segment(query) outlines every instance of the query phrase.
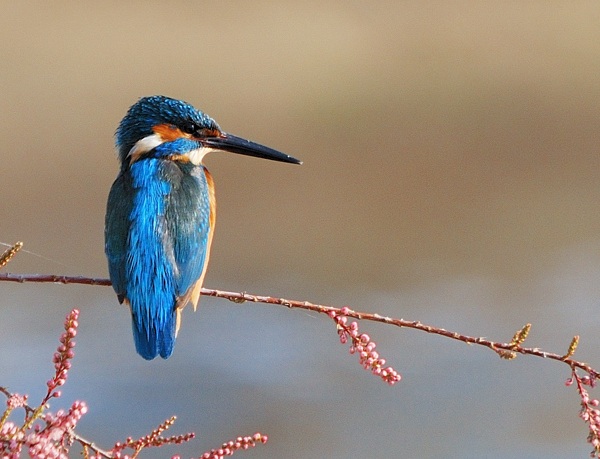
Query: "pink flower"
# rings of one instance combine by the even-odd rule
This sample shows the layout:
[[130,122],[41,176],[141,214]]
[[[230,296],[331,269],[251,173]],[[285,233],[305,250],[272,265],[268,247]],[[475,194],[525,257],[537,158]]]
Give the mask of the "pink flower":
[[386,361],[375,351],[376,345],[367,334],[359,334],[359,328],[358,323],[354,321],[347,325],[348,318],[346,315],[351,313],[350,308],[344,307],[339,311],[331,309],[328,313],[329,317],[333,319],[337,326],[339,338],[341,343],[346,344],[350,339],[352,344],[349,350],[351,354],[358,354],[359,358],[359,362],[365,369],[369,370],[374,374],[390,385],[392,385],[401,380],[401,375],[391,366],[385,367]]
[[591,453],[591,457],[600,457],[600,411],[596,408],[600,403],[598,399],[591,399],[585,387],[586,386],[594,387],[595,383],[595,379],[587,375],[580,377],[573,368],[572,377],[567,380],[566,385],[569,386],[575,382],[581,399],[581,408],[579,416],[588,424],[589,431],[587,440],[594,448]]
[[10,396],[7,401],[7,405],[8,409],[12,410],[20,407],[24,407],[26,404],[27,399],[27,395],[22,396],[18,394],[15,393]]
[[237,437],[236,439],[222,444],[221,448],[211,450],[204,453],[199,459],[222,459],[226,456],[232,456],[237,451],[241,449],[246,450],[260,443],[264,444],[268,441],[268,437],[259,433],[255,433],[253,436]]
[[75,345],[74,339],[77,333],[79,310],[73,309],[66,318],[64,327],[65,331],[60,338],[60,344],[53,358],[55,369],[55,376],[47,382],[48,392],[42,404],[45,404],[51,397],[60,398],[61,392],[54,389],[65,384],[71,364],[70,360],[74,357],[73,349]]

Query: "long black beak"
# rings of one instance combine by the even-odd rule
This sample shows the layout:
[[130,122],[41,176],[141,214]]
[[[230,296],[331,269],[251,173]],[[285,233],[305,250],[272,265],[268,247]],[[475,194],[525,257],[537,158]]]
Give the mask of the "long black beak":
[[271,160],[302,165],[302,161],[273,149],[244,139],[227,133],[222,132],[219,137],[206,137],[201,142],[207,147],[229,152]]

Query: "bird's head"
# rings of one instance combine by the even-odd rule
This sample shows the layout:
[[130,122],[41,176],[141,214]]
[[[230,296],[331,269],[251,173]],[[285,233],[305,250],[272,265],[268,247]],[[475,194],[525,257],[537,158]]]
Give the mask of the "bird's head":
[[210,117],[186,102],[162,96],[143,97],[129,109],[116,131],[116,142],[121,163],[124,169],[139,159],[150,157],[185,160],[199,165],[205,154],[211,151],[219,150],[278,161],[301,164],[297,159],[262,145],[235,136],[222,131],[216,122]]

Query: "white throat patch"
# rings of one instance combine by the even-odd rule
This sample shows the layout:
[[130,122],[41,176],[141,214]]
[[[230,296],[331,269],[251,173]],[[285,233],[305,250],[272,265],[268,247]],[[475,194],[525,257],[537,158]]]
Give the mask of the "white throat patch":
[[190,162],[197,166],[200,166],[205,155],[210,152],[212,151],[212,149],[203,146],[199,148],[191,151],[185,154],[185,156],[189,157]]
[[150,151],[165,142],[159,135],[155,133],[139,140],[135,144],[128,153],[127,157],[130,158],[130,163],[134,162],[142,155]]

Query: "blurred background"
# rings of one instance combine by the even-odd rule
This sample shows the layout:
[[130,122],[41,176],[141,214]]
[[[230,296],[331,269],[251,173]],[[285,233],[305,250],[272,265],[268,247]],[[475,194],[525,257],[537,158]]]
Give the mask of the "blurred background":
[[[563,354],[574,334],[582,335],[576,357],[600,368],[600,35],[598,2],[471,2],[467,1],[337,2],[3,2],[0,30],[1,243],[25,242],[25,250],[3,271],[108,277],[102,244],[106,196],[118,169],[113,143],[113,131],[130,105],[143,95],[162,94],[186,100],[214,117],[224,130],[276,148],[305,161],[300,167],[222,153],[211,154],[206,161],[216,181],[219,212],[206,287],[271,295],[341,306],[424,322],[464,333],[505,342],[528,321],[534,325],[527,344]],[[570,373],[565,365],[522,356],[508,363],[487,350],[412,331],[363,322],[360,327],[377,342],[381,355],[403,375],[402,383],[390,388],[364,370],[340,342],[330,319],[298,310],[204,298],[196,314],[187,309],[173,357],[146,362],[135,354],[128,311],[118,304],[111,287],[1,283],[0,288],[0,383],[36,402],[44,393],[65,314],[76,306],[81,312],[74,367],[55,409],[84,399],[90,407],[78,431],[106,449],[127,436],[143,436],[172,414],[178,415],[172,434],[196,431],[197,439],[180,446],[146,451],[142,457],[196,456],[228,439],[260,431],[269,435],[269,444],[238,455],[247,458],[523,458],[588,457],[587,426],[578,418],[579,400],[575,388],[563,386]]]

